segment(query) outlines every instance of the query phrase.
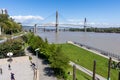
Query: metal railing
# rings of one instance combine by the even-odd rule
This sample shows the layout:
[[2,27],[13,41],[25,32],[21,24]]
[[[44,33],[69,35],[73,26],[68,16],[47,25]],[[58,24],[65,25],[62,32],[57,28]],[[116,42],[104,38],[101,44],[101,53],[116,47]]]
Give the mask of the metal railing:
[[84,44],[76,42],[73,42],[73,43],[78,45],[82,47],[86,47],[85,48],[93,50],[98,52],[103,55],[117,59],[119,62],[120,60],[120,55],[118,55],[114,53],[108,52],[97,48]]

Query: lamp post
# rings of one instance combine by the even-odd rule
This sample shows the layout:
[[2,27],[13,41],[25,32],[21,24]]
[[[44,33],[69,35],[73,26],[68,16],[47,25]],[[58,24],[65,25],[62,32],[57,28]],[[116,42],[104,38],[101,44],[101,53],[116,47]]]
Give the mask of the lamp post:
[[39,49],[40,48],[35,49],[36,55],[36,67],[38,70],[38,59],[37,61],[38,57],[38,53]]
[[13,53],[12,52],[8,52],[7,55],[8,57],[9,55],[9,60],[7,60],[11,62],[12,61],[12,57]]

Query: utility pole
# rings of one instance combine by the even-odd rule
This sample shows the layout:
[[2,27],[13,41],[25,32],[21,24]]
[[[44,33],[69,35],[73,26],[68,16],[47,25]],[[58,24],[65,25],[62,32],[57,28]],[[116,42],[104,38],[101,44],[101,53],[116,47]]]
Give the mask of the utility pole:
[[40,49],[38,47],[36,50],[35,48],[36,56],[36,67],[38,70],[38,52]]
[[110,56],[108,66],[108,76],[107,80],[110,80],[110,74],[111,62],[112,58]]
[[73,65],[73,80],[76,80],[76,67],[77,66]]
[[84,32],[86,32],[86,17],[84,20]]
[[96,70],[96,61],[94,59],[93,70],[93,80],[95,80],[95,76]]
[[58,11],[56,11],[56,23],[55,28],[56,26],[56,31],[57,33],[59,29],[58,28]]

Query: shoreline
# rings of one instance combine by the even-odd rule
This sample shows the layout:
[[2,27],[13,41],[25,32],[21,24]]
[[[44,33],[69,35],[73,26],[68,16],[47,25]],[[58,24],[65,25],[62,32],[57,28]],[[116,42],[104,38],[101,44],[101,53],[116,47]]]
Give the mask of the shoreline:
[[[103,57],[109,59],[110,57],[102,54],[98,51],[91,49],[86,48],[88,47],[77,45],[79,44],[76,44],[72,41],[67,41],[67,43],[74,45],[83,49],[91,52],[98,55]],[[118,62],[120,61],[116,59],[117,58],[111,57],[113,61]]]

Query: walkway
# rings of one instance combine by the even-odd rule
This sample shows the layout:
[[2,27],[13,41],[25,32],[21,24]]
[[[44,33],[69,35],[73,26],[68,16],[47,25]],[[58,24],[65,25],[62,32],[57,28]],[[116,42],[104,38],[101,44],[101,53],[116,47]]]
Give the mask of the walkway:
[[36,62],[39,70],[39,80],[57,80],[57,79],[53,74],[52,72],[54,72],[50,70],[50,66],[46,63],[45,64],[45,60],[39,59],[35,57],[37,56],[33,55],[32,56],[32,52],[31,54],[27,49],[25,49],[25,53],[30,56],[32,57],[32,63],[33,61],[36,65]]
[[[8,59],[9,58],[4,59],[0,59],[0,68],[2,68],[2,74],[0,74],[0,80],[12,80],[10,78],[11,76],[11,72],[15,74],[15,76],[14,74],[15,80],[33,80],[33,71],[30,65],[31,64],[29,60],[28,56],[23,56],[25,57],[20,57],[12,58],[13,60],[11,63],[7,61]],[[12,65],[11,66],[11,70],[8,69],[8,64]]]
[[[71,66],[75,65],[76,67],[76,68],[85,73],[92,77],[93,76],[93,72],[81,66],[74,63],[75,62],[70,61],[70,65],[73,65]],[[96,75],[96,80],[107,80],[105,78],[97,74]]]

